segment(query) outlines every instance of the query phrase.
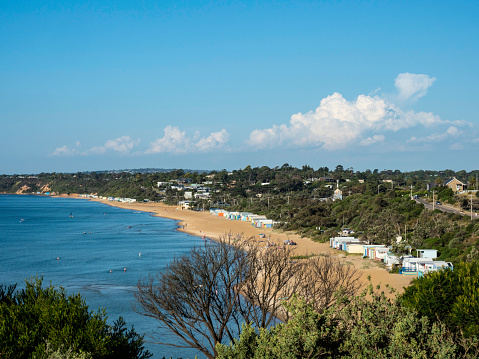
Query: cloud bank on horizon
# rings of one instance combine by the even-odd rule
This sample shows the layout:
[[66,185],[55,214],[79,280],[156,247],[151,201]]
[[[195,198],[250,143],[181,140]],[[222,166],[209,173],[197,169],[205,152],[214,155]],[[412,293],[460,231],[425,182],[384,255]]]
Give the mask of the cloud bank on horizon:
[[[247,147],[232,149],[229,146],[230,135],[225,128],[201,138],[199,132],[189,136],[177,126],[168,125],[164,130],[163,136],[151,142],[147,149],[133,152],[136,155],[147,155],[165,153],[179,155],[191,153],[207,153],[219,150],[228,151],[246,151],[282,148],[309,148],[333,151],[341,150],[355,145],[365,147],[383,143],[387,140],[387,134],[418,127],[429,129],[439,125],[449,125],[448,129],[442,133],[433,133],[424,137],[411,136],[402,146],[436,143],[449,139],[454,140],[464,133],[457,128],[468,124],[460,121],[446,121],[431,112],[417,112],[399,107],[416,101],[425,95],[437,79],[424,74],[400,73],[394,81],[398,93],[388,100],[385,96],[373,95],[359,95],[354,101],[349,101],[337,92],[321,100],[319,105],[314,111],[293,114],[288,124],[274,125],[270,128],[253,130],[244,142]],[[79,142],[73,147],[63,146],[55,149],[51,156],[98,155],[108,153],[131,154],[133,149],[139,145],[140,140],[134,140],[126,135],[113,140],[109,140],[103,145],[81,152]],[[449,149],[463,149],[462,143],[451,143]]]
[[125,155],[129,154],[134,147],[139,144],[140,140],[134,140],[129,136],[122,136],[113,140],[109,140],[102,146],[94,147],[88,150],[84,151],[80,150],[81,145],[80,141],[77,141],[75,147],[71,148],[65,145],[56,149],[51,155],[54,156],[67,156],[80,155],[84,156],[91,155],[99,155],[104,154],[108,152],[116,152]]

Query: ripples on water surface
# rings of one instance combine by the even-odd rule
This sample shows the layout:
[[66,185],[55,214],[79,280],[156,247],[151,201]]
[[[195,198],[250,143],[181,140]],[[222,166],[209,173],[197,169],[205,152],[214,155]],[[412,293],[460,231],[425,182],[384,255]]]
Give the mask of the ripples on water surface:
[[[43,275],[45,284],[61,285],[70,293],[80,292],[91,309],[105,308],[111,324],[121,315],[126,321],[129,328],[133,324],[138,333],[152,333],[155,329],[155,321],[132,312],[131,305],[135,301],[134,295],[139,278],[161,271],[171,259],[185,254],[195,245],[202,243],[201,239],[176,231],[176,221],[152,216],[148,213],[126,210],[87,200],[33,196],[0,195],[0,284],[18,283],[21,288],[25,279],[37,275]],[[154,354],[153,358],[172,357],[194,358],[196,351],[173,347],[148,344],[147,348]],[[163,333],[160,338],[166,340]],[[167,339],[173,341],[175,336]]]

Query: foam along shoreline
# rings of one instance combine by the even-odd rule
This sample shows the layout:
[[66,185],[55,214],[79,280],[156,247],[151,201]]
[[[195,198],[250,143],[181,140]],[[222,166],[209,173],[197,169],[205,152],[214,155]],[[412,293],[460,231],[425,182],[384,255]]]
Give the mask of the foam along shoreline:
[[[112,206],[136,211],[149,212],[159,217],[178,220],[178,231],[201,237],[205,236],[214,240],[229,233],[235,235],[241,233],[244,237],[260,241],[269,239],[272,243],[282,246],[284,240],[292,240],[298,244],[294,248],[295,255],[304,255],[319,254],[336,256],[343,259],[346,264],[354,265],[361,273],[361,281],[367,285],[369,275],[374,286],[380,284],[383,290],[387,284],[401,293],[404,287],[409,285],[413,278],[397,274],[390,274],[375,261],[363,259],[359,256],[353,255],[346,256],[341,252],[330,248],[328,243],[321,243],[315,242],[306,237],[302,238],[296,234],[281,232],[272,228],[255,228],[248,221],[228,220],[224,218],[211,215],[209,211],[199,212],[188,210],[183,210],[175,206],[167,205],[163,203],[141,202],[126,203],[109,201],[104,199],[88,199]],[[260,238],[259,233],[265,233],[265,239]],[[390,298],[396,295],[390,293]]]

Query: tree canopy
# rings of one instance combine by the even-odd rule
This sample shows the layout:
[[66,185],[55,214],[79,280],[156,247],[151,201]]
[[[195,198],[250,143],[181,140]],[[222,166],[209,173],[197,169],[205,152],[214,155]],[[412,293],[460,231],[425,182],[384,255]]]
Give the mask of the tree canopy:
[[105,310],[91,311],[79,293],[68,295],[62,287],[43,286],[43,279],[38,277],[25,281],[26,288],[15,292],[15,286],[0,286],[0,358],[46,358],[52,353],[62,351],[97,359],[131,358],[146,359],[152,356],[143,346],[143,337],[137,334],[133,328],[127,329],[126,324],[121,317],[111,326],[106,323],[106,315]]

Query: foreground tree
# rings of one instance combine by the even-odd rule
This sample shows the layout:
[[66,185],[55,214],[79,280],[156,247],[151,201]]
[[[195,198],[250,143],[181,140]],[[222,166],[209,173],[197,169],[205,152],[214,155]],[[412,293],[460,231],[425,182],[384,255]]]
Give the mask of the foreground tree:
[[336,258],[329,256],[321,256],[319,257],[314,257],[308,260],[303,270],[301,285],[297,288],[296,293],[303,297],[312,307],[315,311],[320,312],[328,308],[336,302],[338,291],[344,296],[349,298],[354,296],[361,286],[360,278],[360,274],[354,266],[348,265]]
[[[330,306],[333,301],[332,294],[340,289],[349,295],[355,292],[358,286],[358,276],[354,270],[329,258],[317,259],[310,261],[295,261],[291,259],[293,252],[292,247],[269,246],[265,248],[264,244],[241,240],[228,234],[216,242],[207,243],[203,246],[192,249],[189,254],[175,260],[162,272],[139,282],[137,295],[138,305],[136,309],[139,313],[157,319],[160,326],[181,339],[186,344],[177,346],[191,347],[200,351],[209,358],[215,358],[217,344],[233,340],[241,330],[241,325],[245,323],[256,328],[265,328],[277,322],[277,318],[287,321],[291,313],[282,306],[283,299],[291,297],[295,293],[300,293],[317,308]],[[158,343],[173,345],[163,340]],[[319,283],[316,288],[314,283]]]
[[[184,347],[190,347],[199,350],[209,358],[213,358],[216,354],[214,350],[216,344],[222,342],[225,337],[232,341],[240,325],[240,317],[237,309],[240,301],[241,281],[248,276],[248,254],[242,245],[230,245],[224,237],[219,243],[205,243],[204,247],[198,247],[191,250],[189,254],[174,260],[168,266],[165,271],[139,282],[137,296],[138,304],[137,311],[142,314],[158,320],[160,326],[178,337],[185,343]],[[174,344],[158,341],[162,344],[172,345]]]
[[289,314],[282,305],[283,299],[291,297],[295,293],[304,285],[306,263],[293,261],[291,258],[293,255],[293,249],[289,246],[285,246],[281,248],[275,247],[269,247],[265,248],[257,244],[249,244],[246,250],[248,253],[248,267],[247,276],[241,281],[241,293],[245,301],[241,301],[238,306],[239,310],[244,322],[248,324],[251,323],[258,328],[266,328],[279,317],[283,320],[287,320]]
[[34,278],[26,282],[26,288],[15,293],[15,286],[6,287],[0,286],[0,358],[44,358],[53,353],[67,352],[71,357],[98,358],[136,358],[145,359],[151,357],[150,353],[143,348],[143,337],[137,334],[133,329],[127,330],[122,317],[112,326],[106,325],[106,315],[103,309],[92,313],[79,294],[67,295],[63,287],[56,288],[51,285],[47,287],[42,287],[42,278]]

